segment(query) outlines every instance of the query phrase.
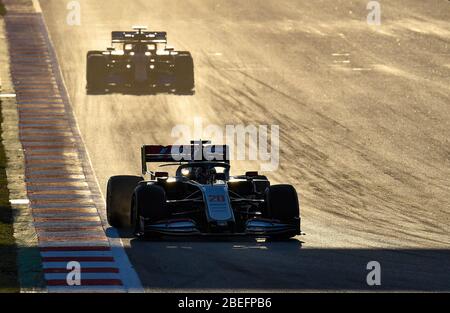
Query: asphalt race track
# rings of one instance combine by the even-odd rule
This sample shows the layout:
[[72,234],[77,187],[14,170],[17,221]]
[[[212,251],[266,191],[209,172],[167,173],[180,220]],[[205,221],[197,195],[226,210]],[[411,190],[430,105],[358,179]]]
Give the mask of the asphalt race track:
[[[124,233],[125,248],[146,290],[293,290],[450,290],[450,199],[450,2],[442,0],[396,0],[382,3],[382,26],[371,26],[366,23],[367,1],[233,0],[140,0],[120,1],[81,0],[81,26],[71,26],[66,23],[67,2],[58,0],[41,0],[41,5],[58,58],[80,130],[101,188],[105,192],[107,179],[115,174],[138,174],[140,169],[140,147],[142,143],[172,144],[171,129],[178,124],[193,125],[194,118],[201,118],[204,124],[280,125],[281,142],[279,170],[267,174],[272,181],[294,184],[300,194],[304,235],[291,241],[262,243],[251,240],[224,239],[220,240],[192,239],[145,242],[130,238]],[[109,45],[111,31],[128,29],[137,24],[168,32],[169,43],[178,49],[191,51],[195,61],[196,91],[195,96],[110,94],[104,95],[87,95],[85,88],[85,59],[87,50],[104,49]],[[367,263],[373,260],[380,262],[382,270],[382,285],[374,288],[366,285]],[[234,173],[257,168],[257,162],[235,162]]]

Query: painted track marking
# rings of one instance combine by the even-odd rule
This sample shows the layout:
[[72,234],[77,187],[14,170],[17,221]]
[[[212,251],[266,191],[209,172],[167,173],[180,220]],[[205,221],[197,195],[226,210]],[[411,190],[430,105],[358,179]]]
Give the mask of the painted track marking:
[[[109,238],[105,233],[107,225],[101,212],[104,205],[98,191],[91,187],[96,183],[70,104],[53,47],[52,47],[42,14],[34,12],[29,8],[12,0],[4,0],[9,13],[5,19],[11,58],[11,75],[15,87],[19,118],[19,130],[25,158],[27,191],[39,241],[45,276],[49,291],[60,292],[103,291],[143,291],[142,287],[114,231],[108,230],[113,238]],[[79,261],[85,274],[82,278],[82,286],[68,286],[63,274],[68,261]],[[39,2],[34,0],[34,8],[41,12]]]

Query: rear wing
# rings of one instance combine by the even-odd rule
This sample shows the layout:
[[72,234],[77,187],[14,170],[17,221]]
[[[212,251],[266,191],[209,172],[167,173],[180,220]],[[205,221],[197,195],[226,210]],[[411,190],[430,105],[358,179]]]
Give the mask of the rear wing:
[[113,31],[111,36],[113,43],[131,43],[135,42],[152,43],[167,43],[167,33],[159,31]]
[[217,161],[229,164],[230,163],[229,152],[229,147],[226,145],[215,145],[207,144],[207,145],[203,144],[177,145],[171,145],[167,146],[157,145],[143,145],[141,149],[142,169],[143,174],[147,174],[147,163],[171,163],[194,162]]

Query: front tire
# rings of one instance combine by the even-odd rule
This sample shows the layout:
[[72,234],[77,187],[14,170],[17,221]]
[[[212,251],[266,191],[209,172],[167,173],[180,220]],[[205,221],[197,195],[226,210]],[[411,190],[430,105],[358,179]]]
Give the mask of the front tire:
[[130,226],[130,206],[133,193],[136,187],[142,179],[142,177],[136,176],[113,176],[108,180],[106,200],[106,207],[108,223],[115,228],[124,228]]
[[296,226],[297,230],[295,232],[279,236],[274,236],[282,239],[286,239],[294,236],[300,234],[300,211],[298,197],[296,190],[292,185],[271,185],[266,189],[265,194],[266,211],[267,217],[280,221],[280,222]]
[[267,188],[265,193],[265,197],[267,209],[267,212],[271,218],[279,220],[283,222],[287,222],[292,221],[293,218],[299,217],[299,205],[297,193],[295,189],[292,185],[272,185]]
[[147,185],[141,184],[135,191],[133,198],[133,203],[132,218],[134,218],[134,232],[138,235],[143,235],[146,237],[157,237],[157,234],[151,233],[146,233],[142,226],[141,220],[144,219],[148,223],[155,223],[169,218],[170,216],[166,204],[166,192],[162,187],[154,184]]

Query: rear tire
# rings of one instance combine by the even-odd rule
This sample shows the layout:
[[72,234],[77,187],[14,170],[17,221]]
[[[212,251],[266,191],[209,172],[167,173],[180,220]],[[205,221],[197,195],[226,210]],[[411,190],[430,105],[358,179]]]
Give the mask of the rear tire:
[[180,52],[175,58],[175,89],[177,94],[187,94],[191,95],[194,94],[195,83],[194,72],[194,65],[192,57],[189,52]]
[[106,202],[107,218],[110,225],[116,228],[124,228],[130,226],[130,207],[133,193],[139,182],[143,180],[142,177],[136,176],[113,176],[108,180]]
[[155,185],[144,185],[144,184],[137,187],[133,198],[134,204],[133,215],[135,215],[134,230],[136,234],[142,234],[146,237],[153,236],[151,237],[156,237],[159,235],[152,233],[153,234],[146,233],[140,224],[141,217],[145,219],[149,223],[154,223],[169,218],[170,216],[166,206],[166,195],[165,191],[161,186]]
[[93,52],[88,52],[87,59],[86,75],[87,83],[87,88],[88,92],[104,92],[106,88],[106,73],[107,61],[104,55],[101,54],[96,51],[91,51]]

